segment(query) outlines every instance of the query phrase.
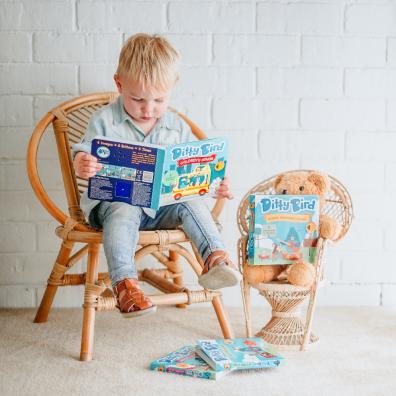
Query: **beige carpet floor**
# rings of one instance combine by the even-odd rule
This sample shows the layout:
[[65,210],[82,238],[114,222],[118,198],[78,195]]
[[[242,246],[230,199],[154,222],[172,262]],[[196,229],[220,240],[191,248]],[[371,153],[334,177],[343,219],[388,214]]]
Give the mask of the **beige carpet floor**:
[[[46,324],[33,324],[34,310],[0,310],[0,395],[170,395],[185,396],[204,395],[228,396],[241,395],[312,395],[317,396],[352,395],[396,395],[396,308],[370,307],[318,307],[314,321],[314,332],[320,336],[320,341],[304,352],[284,352],[287,362],[286,366],[261,372],[233,373],[217,381],[212,381],[150,371],[148,367],[151,361],[173,350],[202,338],[218,338],[221,332],[211,307],[197,307],[185,309],[161,307],[156,314],[136,319],[125,320],[116,312],[99,313],[96,320],[94,361],[85,364],[78,360],[81,330],[82,312],[77,309],[56,309],[51,312],[50,319]],[[234,308],[229,310],[236,336],[244,336],[244,326],[241,309]],[[268,311],[256,309],[254,313],[254,329],[258,330],[268,316]]]

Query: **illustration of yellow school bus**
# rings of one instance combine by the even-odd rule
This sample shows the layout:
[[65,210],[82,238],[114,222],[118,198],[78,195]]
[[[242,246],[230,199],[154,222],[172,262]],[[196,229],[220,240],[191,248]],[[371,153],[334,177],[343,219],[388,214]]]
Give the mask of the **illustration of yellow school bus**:
[[192,172],[182,174],[178,177],[176,185],[173,189],[172,193],[175,200],[177,200],[184,196],[194,195],[196,194],[203,195],[209,192],[210,178],[211,174],[211,170],[209,164],[205,164],[196,166]]

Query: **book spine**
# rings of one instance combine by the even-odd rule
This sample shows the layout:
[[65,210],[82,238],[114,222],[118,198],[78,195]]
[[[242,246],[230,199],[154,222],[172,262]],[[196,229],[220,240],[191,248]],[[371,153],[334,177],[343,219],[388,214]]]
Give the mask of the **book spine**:
[[154,175],[152,193],[151,208],[155,210],[159,208],[160,203],[160,199],[162,188],[162,181],[164,169],[164,165],[165,151],[164,149],[157,149],[157,154]]
[[248,263],[250,264],[254,264],[254,244],[255,212],[255,197],[254,195],[250,195],[249,200],[249,222],[248,227],[249,225],[248,234]]
[[153,370],[166,373],[171,373],[180,375],[193,377],[214,380],[216,380],[215,374],[208,371],[204,371],[192,369],[188,369],[169,366],[158,365],[155,367],[151,369]]
[[244,364],[240,362],[236,363],[235,364],[233,368],[235,369],[233,370],[252,370],[265,369],[270,368],[277,367],[281,364],[281,360],[274,360],[270,361],[262,362],[258,364]]
[[[231,363],[232,363],[229,359],[224,353],[223,349],[216,344],[211,342],[199,341],[198,344],[201,350],[197,353],[216,371],[223,371],[227,370],[231,368]],[[200,353],[202,350],[202,354]]]

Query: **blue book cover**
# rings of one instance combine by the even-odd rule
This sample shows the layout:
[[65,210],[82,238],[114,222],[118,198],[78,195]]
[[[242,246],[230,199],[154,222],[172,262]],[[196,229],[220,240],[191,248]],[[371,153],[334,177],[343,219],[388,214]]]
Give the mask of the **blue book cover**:
[[135,206],[150,208],[157,210],[159,207],[208,195],[215,196],[216,189],[224,178],[227,161],[227,140],[223,138],[217,138],[164,146],[122,141],[98,137],[92,141],[91,152],[102,166],[95,176],[90,178],[88,184],[88,196],[92,199],[125,202]]
[[211,366],[215,371],[232,370],[243,370],[269,368],[276,367],[280,365],[283,358],[276,353],[262,338],[237,338],[235,339],[198,340],[197,345],[197,354]]
[[276,195],[254,194],[249,197],[249,221],[248,244],[248,265],[255,265],[290,264],[302,260],[309,263],[315,263],[319,226],[319,195]]
[[227,371],[217,372],[212,369],[206,362],[196,355],[194,346],[185,346],[160,358],[152,362],[149,369],[162,372],[171,373],[188,376],[201,378],[215,380],[229,373]]

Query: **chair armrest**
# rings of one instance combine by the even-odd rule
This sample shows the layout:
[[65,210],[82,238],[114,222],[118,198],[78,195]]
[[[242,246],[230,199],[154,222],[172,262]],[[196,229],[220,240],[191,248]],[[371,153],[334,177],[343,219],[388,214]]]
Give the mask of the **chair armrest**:
[[243,273],[243,265],[246,261],[246,251],[248,239],[248,236],[241,236],[238,241],[237,243],[238,249],[238,266],[241,273]]
[[[69,216],[58,207],[46,192],[41,182],[37,167],[37,154],[41,139],[49,126],[55,118],[53,114],[47,113],[40,121],[35,128],[29,141],[27,152],[27,158],[26,163],[29,180],[33,190],[40,202],[50,215],[61,224],[64,226]],[[90,229],[79,222],[74,228],[80,231],[87,231]]]

